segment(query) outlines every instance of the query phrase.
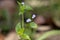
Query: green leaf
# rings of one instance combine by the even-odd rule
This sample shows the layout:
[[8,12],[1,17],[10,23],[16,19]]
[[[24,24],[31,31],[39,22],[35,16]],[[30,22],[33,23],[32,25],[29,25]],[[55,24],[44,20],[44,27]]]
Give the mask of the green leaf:
[[32,32],[30,28],[26,28],[24,33],[30,36]]
[[21,27],[20,21],[16,26],[16,31],[18,31],[22,28]]
[[19,6],[21,4],[18,0],[17,2]]
[[37,24],[33,22],[30,23],[31,28],[37,29],[35,28],[37,28]]
[[32,10],[32,7],[31,7],[27,5],[25,5],[25,9],[28,10]]
[[20,9],[19,12],[20,10],[19,15],[24,13],[25,7],[26,6],[20,5]]
[[23,5],[20,6],[20,11],[23,12],[24,12],[25,6]]
[[23,14],[25,10],[32,10],[32,7],[31,7],[27,5],[23,5],[19,2],[17,2],[19,6],[19,12],[20,10],[19,15]]
[[24,27],[23,29],[22,27],[18,33],[18,35],[23,35],[24,31]]
[[23,34],[22,37],[23,39],[32,40],[30,38],[27,34]]
[[23,35],[24,31],[24,28],[21,28],[21,24],[19,22],[16,26],[16,31],[18,35]]
[[19,15],[23,14],[25,9],[25,6],[23,5],[19,2],[17,2],[19,6]]
[[23,14],[23,12],[19,12],[19,15]]

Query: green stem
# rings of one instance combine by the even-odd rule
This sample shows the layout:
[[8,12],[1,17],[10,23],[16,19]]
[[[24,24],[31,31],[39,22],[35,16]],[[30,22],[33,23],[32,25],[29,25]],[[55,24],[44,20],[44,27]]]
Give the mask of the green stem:
[[24,28],[24,14],[22,14],[22,28]]

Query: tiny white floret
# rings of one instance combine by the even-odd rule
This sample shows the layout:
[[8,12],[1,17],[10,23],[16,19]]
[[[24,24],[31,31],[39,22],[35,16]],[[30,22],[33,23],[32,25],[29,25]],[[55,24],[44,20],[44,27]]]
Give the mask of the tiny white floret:
[[24,5],[24,2],[21,3]]
[[31,22],[31,19],[27,19],[26,22]]
[[33,14],[32,18],[33,20],[36,16],[37,15]]

